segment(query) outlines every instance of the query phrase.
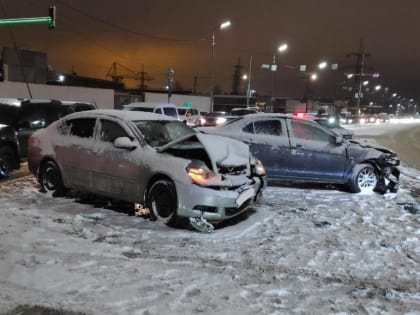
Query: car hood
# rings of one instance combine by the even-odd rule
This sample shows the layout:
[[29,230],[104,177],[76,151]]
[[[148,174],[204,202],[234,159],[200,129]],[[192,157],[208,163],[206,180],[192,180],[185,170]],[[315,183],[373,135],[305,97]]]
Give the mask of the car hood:
[[218,166],[227,167],[242,165],[248,165],[250,160],[250,153],[247,145],[237,140],[221,136],[201,133],[194,133],[189,135],[179,138],[161,147],[157,148],[157,152],[164,152],[194,137],[196,137],[203,146],[212,161],[214,161]]
[[384,146],[378,144],[365,141],[350,140],[350,143],[356,145],[357,145],[363,148],[374,149],[379,151],[383,153],[387,153],[391,154],[396,155],[396,153],[390,149]]

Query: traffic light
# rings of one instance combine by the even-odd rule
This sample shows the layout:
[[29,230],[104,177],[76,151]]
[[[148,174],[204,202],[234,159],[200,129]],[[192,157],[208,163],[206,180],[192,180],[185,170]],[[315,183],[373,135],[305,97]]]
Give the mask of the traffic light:
[[54,6],[50,6],[49,9],[49,18],[50,18],[48,22],[49,28],[50,29],[54,29],[55,27],[55,23],[56,7]]

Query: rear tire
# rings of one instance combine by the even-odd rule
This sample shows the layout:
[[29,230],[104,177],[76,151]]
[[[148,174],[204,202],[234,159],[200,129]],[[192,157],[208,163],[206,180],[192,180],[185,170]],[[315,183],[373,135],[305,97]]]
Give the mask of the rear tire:
[[374,167],[371,164],[363,163],[355,166],[353,170],[347,186],[348,186],[350,192],[357,193],[361,192],[365,193],[369,193],[373,191],[377,185],[379,180],[378,174]]
[[150,187],[147,193],[146,203],[148,208],[150,212],[150,218],[153,220],[157,220],[162,222],[169,226],[175,227],[180,225],[182,220],[181,221],[177,214],[178,206],[178,201],[175,186],[170,180],[164,179],[160,179],[153,183]]
[[0,178],[5,178],[9,177],[13,170],[18,168],[18,163],[20,163],[20,161],[18,161],[18,157],[16,153],[11,147],[7,146],[3,146],[1,147],[0,148]]
[[45,193],[49,193],[53,196],[62,196],[66,193],[66,189],[63,183],[61,173],[56,163],[52,161],[48,161],[43,163],[39,171],[39,182],[41,186],[41,191]]

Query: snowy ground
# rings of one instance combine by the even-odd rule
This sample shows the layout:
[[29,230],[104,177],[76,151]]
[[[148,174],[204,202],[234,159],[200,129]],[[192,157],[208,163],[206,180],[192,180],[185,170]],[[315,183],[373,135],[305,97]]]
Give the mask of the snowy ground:
[[265,191],[262,201],[245,215],[218,228],[211,234],[175,229],[99,205],[78,203],[74,198],[52,198],[38,192],[38,187],[31,176],[14,180],[0,187],[0,315],[22,304],[40,305],[92,314],[136,314],[141,315],[166,314],[420,314],[420,208],[419,203],[420,171],[403,165],[400,190],[396,195],[352,194],[331,187],[307,186],[303,188],[289,187],[270,187]]

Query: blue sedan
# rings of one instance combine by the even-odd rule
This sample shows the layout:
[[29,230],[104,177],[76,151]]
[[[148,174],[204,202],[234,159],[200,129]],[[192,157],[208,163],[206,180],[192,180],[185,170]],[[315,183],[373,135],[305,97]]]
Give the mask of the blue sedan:
[[199,129],[203,132],[222,135],[240,140],[248,144],[252,153],[261,160],[266,169],[268,179],[272,182],[277,181],[308,182],[343,184],[352,192],[366,192],[375,190],[384,193],[388,191],[394,192],[398,189],[399,173],[398,167],[399,159],[395,153],[385,147],[375,147],[352,140],[343,140],[342,136],[327,128],[313,121],[286,114],[272,114],[264,113],[240,117],[222,126]]

